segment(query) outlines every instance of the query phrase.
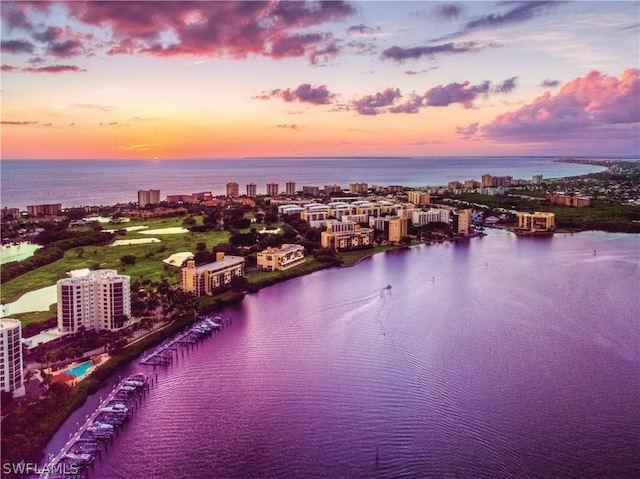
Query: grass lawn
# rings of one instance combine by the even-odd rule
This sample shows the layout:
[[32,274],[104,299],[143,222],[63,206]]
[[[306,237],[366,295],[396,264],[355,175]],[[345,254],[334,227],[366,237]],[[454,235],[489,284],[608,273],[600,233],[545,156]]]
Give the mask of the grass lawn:
[[396,248],[396,246],[388,245],[375,245],[374,247],[369,249],[357,250],[345,252],[341,252],[339,256],[342,261],[344,266],[351,266],[355,264],[362,259],[375,254],[378,253]]

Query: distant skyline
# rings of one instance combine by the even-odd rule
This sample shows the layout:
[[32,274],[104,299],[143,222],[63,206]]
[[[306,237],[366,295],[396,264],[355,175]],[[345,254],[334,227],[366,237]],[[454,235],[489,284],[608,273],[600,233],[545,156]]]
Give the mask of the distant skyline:
[[71,2],[2,2],[2,134],[1,156],[5,159],[138,159],[326,156],[639,155],[640,146],[640,2],[416,2],[377,1],[361,2],[153,2]]

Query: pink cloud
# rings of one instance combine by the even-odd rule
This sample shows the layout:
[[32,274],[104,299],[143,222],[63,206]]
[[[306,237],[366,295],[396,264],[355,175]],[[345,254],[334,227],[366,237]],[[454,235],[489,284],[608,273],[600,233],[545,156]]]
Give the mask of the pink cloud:
[[631,68],[624,71],[619,77],[603,75],[596,71],[591,71],[583,77],[574,79],[562,86],[556,96],[546,92],[531,103],[515,111],[500,115],[482,129],[486,136],[496,140],[538,142],[554,140],[628,140],[634,145],[639,145],[638,124],[640,120],[640,70]]
[[[331,2],[305,1],[295,2],[273,0],[260,2],[151,2],[139,1],[117,2],[67,2],[67,7],[71,15],[85,24],[111,28],[114,39],[110,46],[109,54],[144,53],[158,56],[191,55],[224,56],[243,58],[251,54],[277,58],[286,57],[306,57],[315,63],[321,55],[328,56],[337,53],[338,47],[329,33],[310,32],[300,33],[297,29],[314,27],[351,16],[355,11],[348,3],[339,1]],[[172,44],[166,42],[167,34],[175,39]]]
[[629,68],[623,72],[620,78],[602,75],[596,71],[591,71],[581,78],[577,78],[565,84],[555,96],[548,92],[537,98],[531,103],[515,111],[503,114],[484,127],[484,131],[490,136],[505,137],[521,137],[534,138],[538,134],[560,134],[586,128],[595,128],[605,125],[640,123],[640,70]]

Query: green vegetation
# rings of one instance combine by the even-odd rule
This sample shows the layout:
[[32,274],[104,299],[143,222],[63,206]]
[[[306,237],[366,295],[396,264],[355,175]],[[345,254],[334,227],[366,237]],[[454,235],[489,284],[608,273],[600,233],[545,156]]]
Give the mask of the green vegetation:
[[640,207],[628,205],[622,205],[602,200],[592,200],[591,206],[579,208],[559,205],[551,205],[545,200],[531,200],[512,195],[502,196],[492,196],[468,193],[455,197],[462,201],[486,205],[491,209],[500,208],[527,212],[542,211],[555,213],[556,219],[556,229],[561,230],[572,230],[576,231],[589,230],[600,230],[612,232],[640,233]]
[[357,263],[363,259],[371,256],[377,253],[397,248],[395,246],[385,245],[376,245],[372,248],[368,249],[357,250],[345,252],[341,252],[339,256],[344,266],[351,266]]
[[[153,282],[161,282],[164,278],[171,283],[179,282],[181,275],[179,267],[165,264],[161,261],[175,253],[187,251],[196,252],[198,243],[203,242],[210,248],[228,241],[229,233],[225,231],[210,231],[199,233],[188,233],[155,235],[145,235],[137,231],[116,234],[116,239],[135,239],[157,237],[162,242],[122,246],[83,246],[81,255],[76,248],[65,250],[61,259],[28,272],[2,285],[0,296],[1,300],[6,303],[14,301],[27,292],[55,284],[57,280],[64,278],[69,270],[88,268],[116,269],[120,273],[130,275],[132,282],[147,280]],[[181,227],[183,218],[173,218],[151,219],[126,223],[126,227],[144,225],[152,229]],[[135,258],[134,264],[123,265],[121,261],[124,255]]]

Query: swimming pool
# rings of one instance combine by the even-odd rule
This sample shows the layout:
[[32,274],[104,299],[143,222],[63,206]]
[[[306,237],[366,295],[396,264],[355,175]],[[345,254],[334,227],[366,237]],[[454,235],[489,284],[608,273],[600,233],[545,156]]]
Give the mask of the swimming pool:
[[79,377],[85,374],[88,369],[92,366],[92,362],[88,360],[88,362],[81,363],[74,367],[63,371],[65,373],[70,374],[74,376]]

